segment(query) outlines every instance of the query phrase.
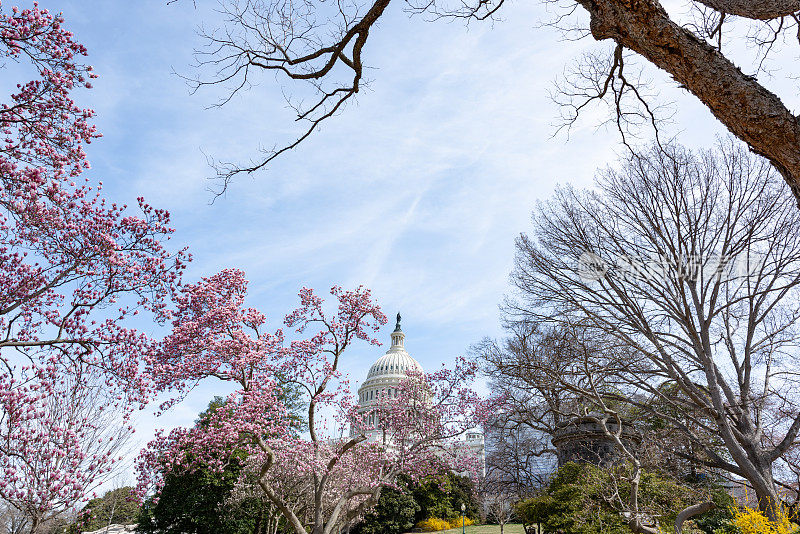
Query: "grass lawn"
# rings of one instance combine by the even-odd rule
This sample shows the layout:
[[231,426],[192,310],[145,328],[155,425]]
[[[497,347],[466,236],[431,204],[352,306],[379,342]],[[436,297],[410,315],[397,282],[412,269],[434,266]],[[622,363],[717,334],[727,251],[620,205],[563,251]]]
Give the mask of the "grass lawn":
[[[479,526],[468,526],[465,530],[466,534],[500,534],[500,525],[481,525]],[[504,534],[524,534],[524,530],[522,524],[506,524],[504,528]],[[439,531],[448,534],[457,534],[461,532],[461,528]]]

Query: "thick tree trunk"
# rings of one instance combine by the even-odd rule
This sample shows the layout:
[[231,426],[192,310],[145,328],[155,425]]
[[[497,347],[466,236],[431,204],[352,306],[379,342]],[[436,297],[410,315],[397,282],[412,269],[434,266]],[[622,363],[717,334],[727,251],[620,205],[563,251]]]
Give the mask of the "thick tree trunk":
[[758,500],[759,509],[771,519],[776,520],[776,507],[780,502],[780,498],[772,474],[771,465],[761,469],[758,477],[745,477],[753,486],[754,491]]
[[[800,123],[776,95],[759,84],[755,78],[746,75],[720,52],[671,20],[660,4],[654,0],[577,0],[591,15],[591,32],[597,40],[612,39],[626,48],[636,52],[661,69],[671,74],[674,79],[703,102],[711,111],[733,134],[747,143],[753,151],[767,158],[780,172],[800,203]],[[742,3],[730,0],[707,0],[707,4],[723,3],[735,6]],[[792,7],[781,5],[785,10]],[[793,4],[787,1],[780,4]]]

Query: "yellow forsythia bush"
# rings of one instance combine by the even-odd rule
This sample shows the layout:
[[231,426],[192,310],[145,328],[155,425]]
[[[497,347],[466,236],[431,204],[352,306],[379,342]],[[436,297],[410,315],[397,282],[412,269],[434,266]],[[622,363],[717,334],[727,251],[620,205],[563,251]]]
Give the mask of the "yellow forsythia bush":
[[[437,518],[430,518],[420,522],[415,526],[424,532],[434,532],[458,528],[462,527],[462,520],[461,517],[449,520]],[[470,526],[474,524],[474,521],[466,517],[464,521],[464,526]]]
[[417,528],[421,529],[424,532],[434,532],[443,530],[447,530],[449,527],[449,523],[445,520],[438,518],[429,518],[417,524]]
[[736,508],[732,510],[734,516],[733,523],[742,534],[790,534],[798,527],[790,521],[788,512],[784,506],[780,505],[776,511],[776,521],[771,520],[759,510],[748,507],[740,508]]

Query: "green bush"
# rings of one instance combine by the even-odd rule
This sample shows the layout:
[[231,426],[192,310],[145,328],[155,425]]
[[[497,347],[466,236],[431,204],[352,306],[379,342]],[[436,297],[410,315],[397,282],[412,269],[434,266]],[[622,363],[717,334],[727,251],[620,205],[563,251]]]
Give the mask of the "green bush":
[[[541,495],[522,501],[516,505],[516,513],[524,524],[541,523],[545,532],[563,534],[630,534],[625,518],[621,514],[620,500],[626,503],[630,495],[630,485],[623,478],[625,466],[606,469],[587,464],[568,463],[560,468],[551,482]],[[689,505],[708,500],[711,495],[718,504],[718,509],[708,513],[685,525],[684,529],[687,533],[693,529],[711,534],[725,521],[728,497],[723,490],[682,483],[659,473],[645,471],[641,473],[639,495],[640,511],[657,520],[662,530],[666,532],[674,531],[674,521],[679,511]]]
[[365,515],[364,519],[353,529],[353,534],[401,534],[410,530],[414,525],[416,515],[420,508],[411,495],[399,489],[385,488],[382,492],[375,508]]
[[260,500],[254,498],[232,505],[226,503],[239,476],[240,468],[238,463],[232,462],[222,473],[202,468],[185,472],[171,472],[167,474],[164,485],[156,502],[151,498],[143,503],[138,520],[137,533],[150,534],[249,534],[255,531],[256,526],[266,507]]
[[415,501],[420,507],[415,519],[415,523],[431,518],[441,518],[447,520],[452,520],[461,517],[461,505],[465,504],[465,516],[473,520],[478,520],[480,511],[473,483],[468,477],[461,476],[450,473],[442,473],[410,486],[411,493]]
[[102,497],[90,500],[79,514],[77,520],[65,530],[70,534],[77,534],[85,531],[90,532],[105,527],[110,524],[130,524],[135,523],[139,512],[138,500],[135,495],[133,488],[127,486],[106,492]]
[[461,524],[461,504],[465,504],[465,514],[470,524],[478,519],[479,507],[472,482],[469,478],[445,472],[441,472],[417,483],[412,483],[408,477],[401,476],[398,481],[398,488],[388,488],[383,490],[377,504],[353,530],[353,534],[401,534],[408,531],[415,525],[432,518],[442,521]]

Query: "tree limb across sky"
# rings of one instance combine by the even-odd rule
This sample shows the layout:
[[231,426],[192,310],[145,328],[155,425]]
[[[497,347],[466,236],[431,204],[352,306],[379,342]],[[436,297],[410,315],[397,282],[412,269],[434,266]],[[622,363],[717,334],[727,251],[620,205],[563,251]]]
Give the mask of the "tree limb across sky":
[[[624,57],[632,52],[669,74],[679,85],[700,100],[719,121],[754,152],[768,159],[783,177],[796,198],[800,199],[800,126],[797,115],[783,103],[781,98],[736,64],[747,62],[723,46],[723,35],[740,39],[731,29],[734,22],[753,25],[749,37],[761,57],[752,70],[758,74],[766,57],[777,49],[777,43],[798,40],[800,0],[687,0],[690,14],[680,20],[655,0],[542,0],[562,11],[553,24],[566,29],[575,18],[584,26],[586,13],[590,21],[584,33],[599,41],[611,41],[616,44],[607,62],[599,54],[591,68],[576,75],[584,81],[589,81],[594,91],[569,94],[567,122],[577,118],[577,113],[589,101],[604,99],[612,106],[612,117],[626,145],[630,124],[649,124],[658,130],[657,103],[649,102],[636,81],[623,71]],[[232,89],[227,98],[250,86],[256,73],[273,70],[293,81],[310,83],[317,97],[305,100],[287,97],[304,127],[293,141],[265,150],[247,164],[213,162],[224,189],[233,177],[258,171],[284,152],[292,150],[310,136],[322,122],[342,111],[364,84],[363,71],[369,36],[387,11],[392,0],[338,2],[332,6],[318,0],[287,2],[280,0],[224,0],[223,5],[224,22],[214,31],[202,33],[207,45],[198,55],[198,78],[191,80],[195,87],[221,83]],[[444,18],[478,21],[492,19],[501,14],[504,0],[412,0],[401,4],[405,10],[437,19]]]

